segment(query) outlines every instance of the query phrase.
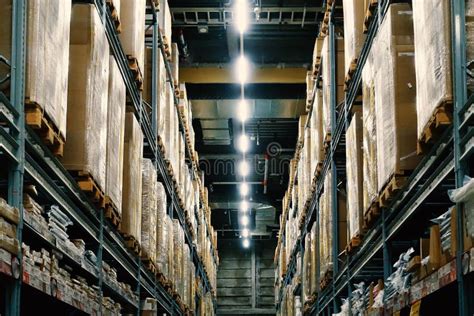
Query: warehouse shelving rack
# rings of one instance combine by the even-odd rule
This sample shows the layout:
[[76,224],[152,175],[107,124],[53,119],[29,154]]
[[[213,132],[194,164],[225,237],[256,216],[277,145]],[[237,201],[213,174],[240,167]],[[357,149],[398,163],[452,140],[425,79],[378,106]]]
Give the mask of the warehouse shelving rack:
[[[309,310],[309,315],[327,315],[339,311],[340,297],[351,297],[352,284],[369,279],[386,278],[392,273],[392,265],[396,246],[407,248],[406,244],[398,245],[394,238],[404,228],[416,221],[415,216],[420,214],[419,207],[430,200],[438,187],[442,187],[445,192],[447,188],[461,187],[464,175],[472,173],[474,122],[474,94],[467,98],[466,79],[465,33],[465,12],[464,1],[452,0],[452,52],[454,109],[452,126],[448,128],[424,158],[408,179],[404,188],[396,194],[387,208],[382,208],[380,218],[368,232],[359,248],[352,254],[341,256],[334,250],[333,255],[334,259],[333,278],[329,286],[320,293]],[[323,189],[323,180],[330,168],[333,173],[333,197],[336,197],[338,180],[343,180],[344,175],[338,174],[336,163],[340,158],[340,151],[345,147],[345,131],[350,121],[352,108],[357,105],[361,89],[362,70],[367,59],[371,46],[390,4],[397,1],[384,0],[378,2],[354,73],[345,96],[345,104],[331,104],[332,111],[331,126],[333,135],[330,150],[326,156],[316,188],[311,200],[306,219],[295,247],[292,251],[286,274],[281,283],[277,307],[279,311],[282,301],[283,289],[291,283],[296,270],[296,255],[300,252],[304,254],[304,238],[313,224],[319,225],[319,210],[318,201]],[[471,275],[466,276],[462,268],[456,268],[459,315],[471,315],[474,307],[473,302],[474,292]],[[337,1],[333,1],[329,24],[329,38],[331,49],[329,56],[331,65],[331,97],[335,100],[335,26],[337,20],[335,16]],[[463,267],[462,259],[464,254],[462,230],[458,229],[456,238],[459,245],[455,262],[456,267]],[[333,202],[333,231],[337,231],[337,205]],[[332,249],[338,249],[337,233],[333,237]],[[463,227],[464,217],[457,215],[458,227]],[[313,101],[320,79],[318,75],[313,93]],[[462,211],[462,205],[457,204],[457,209]],[[317,282],[319,282],[319,271],[317,271]]]
[[[100,290],[100,301],[104,294],[121,303],[127,311],[138,315],[140,311],[140,302],[133,302],[118,292],[104,280],[102,269],[102,261],[108,262],[116,269],[122,281],[127,281],[135,286],[135,292],[139,298],[150,297],[157,299],[160,309],[170,315],[182,315],[183,311],[162,286],[158,282],[155,276],[142,266],[140,258],[129,251],[124,245],[124,240],[118,233],[104,218],[104,210],[96,208],[79,188],[76,182],[30,128],[25,127],[24,110],[26,20],[27,0],[12,1],[13,7],[11,78],[11,88],[10,99],[0,93],[0,103],[4,105],[0,112],[0,119],[4,128],[0,128],[0,157],[8,162],[8,203],[22,210],[23,183],[34,184],[41,196],[53,204],[57,204],[71,219],[85,241],[88,248],[94,248],[99,266],[91,270],[83,267],[63,252],[63,258],[75,271],[79,275],[85,277],[90,285],[97,285]],[[74,0],[73,3],[90,3],[95,5],[103,22],[112,53],[115,57],[125,83],[128,97],[145,136],[145,157],[151,158],[155,163],[159,176],[165,187],[168,197],[170,213],[174,218],[178,218],[185,232],[186,241],[189,245],[196,268],[196,274],[203,281],[205,293],[212,290],[208,277],[198,256],[189,229],[184,218],[184,213],[179,204],[163,158],[157,146],[156,122],[150,122],[142,105],[141,95],[128,67],[128,62],[120,43],[105,0]],[[5,295],[6,315],[20,315],[22,279],[18,278],[6,278]],[[22,211],[17,232],[17,239],[21,242],[24,235],[34,236],[34,241],[57,252],[61,252],[31,226],[23,222]],[[153,2],[149,1],[149,8],[153,16],[153,63],[156,64],[158,51],[164,55],[163,42],[159,29]],[[21,276],[21,252],[15,259],[12,270],[20,273],[14,275]],[[152,67],[154,84],[156,82],[156,67]],[[166,62],[168,78],[171,78],[169,62]],[[183,125],[180,119],[180,131],[183,132]],[[191,161],[191,167],[197,169],[195,163]],[[187,147],[187,159],[191,152]],[[172,78],[169,83],[173,85]]]

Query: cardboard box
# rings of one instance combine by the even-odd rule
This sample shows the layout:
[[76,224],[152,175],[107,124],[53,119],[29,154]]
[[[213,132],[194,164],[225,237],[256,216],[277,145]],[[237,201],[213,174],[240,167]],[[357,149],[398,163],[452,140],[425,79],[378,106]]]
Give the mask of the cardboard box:
[[139,67],[143,74],[144,64],[145,34],[145,28],[146,0],[133,0],[135,1],[126,0],[121,2],[120,7],[120,12],[121,32],[119,36],[124,52],[126,55],[137,59]]
[[94,5],[85,4],[75,4],[72,9],[70,55],[68,97],[67,129],[68,139],[64,148],[64,155],[61,160],[66,169],[88,173],[103,191],[105,187],[106,159],[107,115],[107,100],[109,73],[109,47],[104,28]]

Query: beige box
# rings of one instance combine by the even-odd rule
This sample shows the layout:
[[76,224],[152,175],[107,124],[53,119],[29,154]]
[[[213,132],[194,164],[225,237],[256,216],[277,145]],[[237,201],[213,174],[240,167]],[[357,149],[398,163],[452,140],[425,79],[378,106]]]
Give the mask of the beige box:
[[315,173],[317,168],[323,163],[324,159],[323,135],[322,126],[322,93],[321,89],[317,89],[315,97],[314,106],[313,106],[310,124],[311,134],[311,166],[310,171],[312,177]]
[[[66,138],[68,82],[69,49],[71,9],[71,0],[52,0],[47,2],[40,0],[29,0],[27,7],[26,65],[25,74],[25,97],[29,102],[37,104],[55,126],[62,137]],[[12,39],[12,0],[0,0],[0,54],[11,61]],[[0,67],[0,78],[4,78],[11,70],[1,62]],[[0,84],[0,90],[9,95],[10,83]]]
[[121,32],[119,36],[123,49],[126,55],[137,59],[138,64],[143,74],[144,64],[145,34],[145,26],[146,0],[122,0],[120,6],[120,12]]
[[120,216],[122,212],[122,197],[123,175],[123,161],[124,143],[125,121],[125,114],[126,94],[125,85],[121,74],[114,57],[110,54],[109,59],[109,75],[108,98],[107,116],[106,169],[106,178],[105,195],[108,196],[115,206]]
[[68,94],[67,129],[68,139],[65,145],[63,158],[61,160],[64,166],[69,170],[79,171],[88,173],[103,191],[105,187],[106,159],[107,115],[107,106],[109,71],[109,47],[103,26],[96,8],[92,5],[74,4],[72,10],[71,21],[70,56]]
[[358,58],[359,58],[360,52],[365,40],[365,34],[363,33],[364,21],[366,10],[361,0],[343,0],[344,34],[345,72],[346,76],[347,75],[351,66],[351,63],[355,63]]
[[363,224],[363,194],[362,149],[362,118],[360,112],[355,112],[353,116],[350,124],[346,132],[346,161],[347,183],[347,219],[349,228],[348,243],[353,237],[360,236]]
[[124,152],[123,185],[122,206],[122,219],[121,228],[122,232],[132,236],[139,242],[141,238],[142,188],[142,166],[141,162],[143,151],[143,134],[140,126],[133,113],[126,113],[125,129]]
[[157,229],[157,214],[158,192],[157,172],[153,163],[150,159],[142,159],[142,185],[141,206],[142,210],[141,215],[141,247],[142,255],[150,259],[154,263],[156,263],[156,251],[157,243],[156,245]]
[[389,181],[393,175],[400,174],[414,169],[420,161],[420,157],[416,155],[417,145],[416,118],[416,81],[414,59],[413,33],[411,7],[406,4],[394,4],[389,7],[387,15],[382,24],[373,47],[375,51],[374,59],[376,76],[375,85],[375,103],[377,146],[377,161],[378,191],[380,192]]
[[452,101],[452,97],[451,46],[451,6],[449,1],[441,0],[424,1],[422,0],[414,0],[412,4],[413,12],[414,44],[416,72],[416,98],[417,120],[417,131],[418,139],[422,138],[426,127],[431,118],[438,107]]

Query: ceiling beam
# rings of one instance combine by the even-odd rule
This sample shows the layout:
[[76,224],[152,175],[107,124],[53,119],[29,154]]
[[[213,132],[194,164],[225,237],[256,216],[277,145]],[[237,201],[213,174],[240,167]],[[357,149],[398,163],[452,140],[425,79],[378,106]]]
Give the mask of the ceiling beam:
[[[235,75],[235,71],[231,64],[224,67],[213,66],[197,67],[184,67],[180,68],[180,82],[200,84],[214,84],[216,83],[237,84],[238,81]],[[295,83],[302,84],[306,82],[306,68],[302,67],[281,68],[275,67],[255,67],[251,74],[249,83],[262,83],[293,84]]]

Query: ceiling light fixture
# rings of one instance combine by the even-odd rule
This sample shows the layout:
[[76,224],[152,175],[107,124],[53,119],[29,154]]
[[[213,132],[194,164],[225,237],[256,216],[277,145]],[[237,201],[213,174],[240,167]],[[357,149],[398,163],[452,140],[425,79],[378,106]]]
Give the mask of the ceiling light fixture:
[[250,144],[250,142],[248,136],[245,134],[243,134],[239,136],[238,143],[238,147],[241,152],[245,153],[248,151]]
[[241,218],[241,223],[244,227],[248,225],[249,223],[249,217],[247,215],[243,215]]
[[249,186],[246,182],[242,182],[244,183],[241,183],[240,188],[240,192],[242,196],[247,196],[249,192]]
[[250,110],[249,108],[249,104],[246,100],[242,99],[243,100],[240,100],[237,110],[237,115],[239,119],[243,122],[244,122],[248,119]]
[[248,5],[247,0],[235,0],[234,9],[234,15],[236,27],[238,31],[242,34],[248,29],[249,21],[249,9]]
[[236,68],[237,78],[240,83],[240,84],[244,85],[248,80],[249,79],[250,65],[246,57],[243,54],[238,57],[236,64]]
[[249,173],[249,167],[248,163],[244,160],[242,160],[239,165],[239,170],[240,174],[242,177],[246,177]]
[[247,238],[249,237],[249,229],[245,228],[242,230],[242,237]]
[[243,247],[245,248],[249,248],[250,244],[250,243],[249,239],[245,238],[244,240],[243,238]]
[[244,213],[248,211],[249,207],[248,202],[246,200],[242,200],[240,207],[240,210]]

